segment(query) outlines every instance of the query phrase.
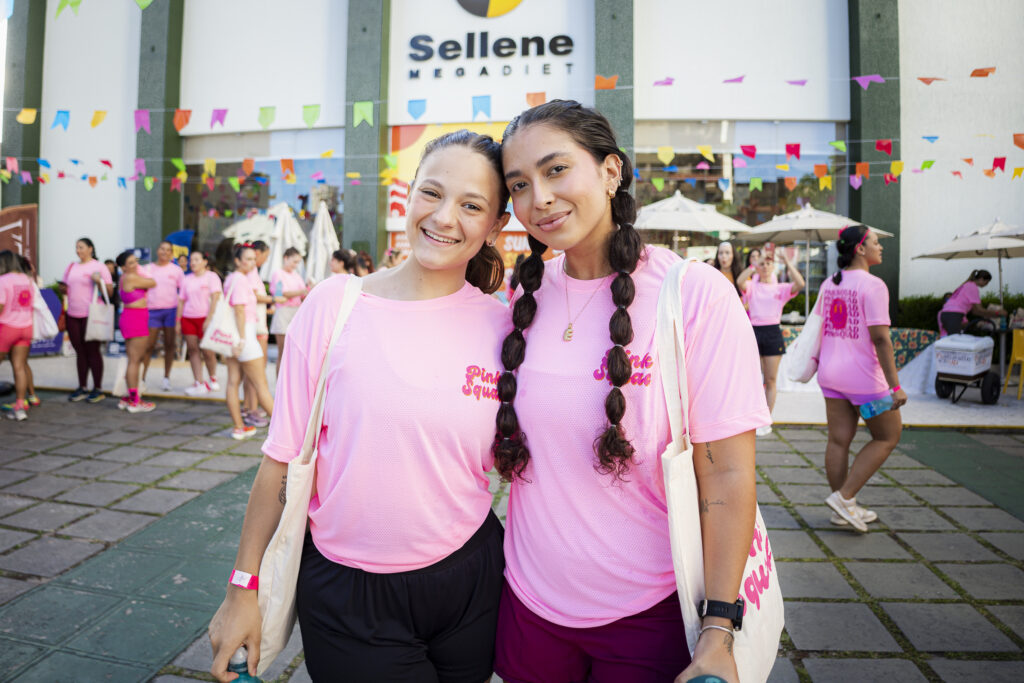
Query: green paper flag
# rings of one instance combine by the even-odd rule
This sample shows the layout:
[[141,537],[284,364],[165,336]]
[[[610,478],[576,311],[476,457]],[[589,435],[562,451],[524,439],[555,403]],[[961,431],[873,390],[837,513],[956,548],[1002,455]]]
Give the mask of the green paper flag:
[[847,150],[845,141],[833,141],[828,143],[841,153],[845,153]]
[[934,164],[934,160],[923,160],[922,163],[921,168],[922,170],[931,168]]
[[397,167],[398,155],[396,154],[385,154],[384,159],[386,164],[389,169],[393,169]]
[[155,182],[155,176],[146,176],[144,179],[144,185],[146,190],[149,191],[153,189]]
[[186,171],[184,162],[182,158],[172,158],[171,161],[172,165],[179,171],[182,172]]
[[236,193],[240,192],[240,184],[238,176],[228,176],[227,180],[229,184]]
[[79,7],[82,1],[83,0],[60,0],[56,12],[56,17],[59,17],[62,12],[65,8],[70,6],[77,17]]
[[763,190],[762,178],[758,177],[751,177],[749,184],[749,191],[759,190]]
[[364,121],[372,128],[374,124],[373,109],[373,101],[357,101],[353,103],[353,128],[357,127]]
[[154,0],[136,0],[136,3],[141,10],[145,10],[151,5]]
[[267,106],[265,107],[260,107],[259,111],[258,120],[259,125],[265,130],[273,123],[276,115],[276,106]]
[[651,178],[651,182],[654,186],[659,192],[663,190],[665,182],[664,178]]
[[307,105],[303,106],[303,119],[307,126],[307,127],[312,128],[320,117],[321,105],[317,104]]

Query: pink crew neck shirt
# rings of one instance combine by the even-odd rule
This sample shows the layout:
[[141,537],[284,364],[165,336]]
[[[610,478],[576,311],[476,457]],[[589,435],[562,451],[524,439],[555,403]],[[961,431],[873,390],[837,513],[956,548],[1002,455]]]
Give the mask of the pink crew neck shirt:
[[151,310],[159,310],[177,307],[179,299],[179,291],[184,278],[184,271],[175,263],[171,262],[163,266],[153,263],[149,264],[146,269],[149,278],[155,280],[156,285],[148,290],[147,299],[148,305]]
[[67,315],[76,318],[87,318],[91,300],[96,286],[92,279],[92,273],[99,273],[103,282],[107,284],[113,283],[109,270],[106,265],[95,259],[93,259],[85,263],[77,262],[70,263],[63,276],[63,281],[67,287],[67,294],[68,304]]
[[[270,282],[270,291],[273,296],[278,296],[279,283],[281,292],[300,290],[306,290],[306,286],[300,274],[295,271],[289,272],[284,269],[279,269],[272,274]],[[278,304],[279,306],[298,307],[302,302],[302,298],[299,296],[289,298],[284,304]]]
[[[455,294],[422,301],[394,301],[362,292],[337,342],[328,355],[324,418],[316,470],[316,494],[309,506],[310,530],[317,549],[332,561],[376,574],[414,570],[434,564],[462,546],[482,526],[492,502],[486,474],[493,464],[490,448],[494,437],[501,341],[510,328],[506,307],[468,283]],[[263,453],[277,461],[288,462],[299,454],[319,374],[345,288],[354,276],[340,275],[319,283],[299,309],[289,328],[275,398],[275,409]]]
[[953,312],[965,314],[969,313],[973,305],[981,303],[980,291],[976,283],[968,281],[957,288],[943,306],[940,313]]
[[784,305],[796,295],[792,292],[792,283],[765,283],[758,281],[748,280],[744,300],[747,304],[751,324],[755,326],[778,325],[781,321],[781,317]]
[[221,291],[221,281],[218,275],[208,269],[202,276],[198,276],[194,273],[190,273],[184,276],[180,291],[180,300],[184,302],[182,314],[183,318],[206,318],[209,314],[211,297],[213,293]]
[[0,314],[0,325],[18,328],[33,326],[33,308],[34,292],[30,278],[22,273],[7,273],[0,276],[0,305],[4,306]]
[[818,371],[818,382],[820,386],[844,393],[866,395],[886,392],[889,388],[870,337],[869,326],[890,325],[889,311],[889,295],[885,282],[865,270],[844,270],[841,284],[835,285],[829,276],[819,290],[820,312],[824,321]]
[[245,275],[235,270],[226,277],[224,284],[224,293],[228,298],[228,302],[230,306],[244,305],[245,322],[255,324],[258,320],[256,292],[251,288],[251,280]]
[[[611,276],[598,281],[574,281],[562,272],[564,255],[547,261],[542,286],[535,294],[539,311],[526,333],[526,356],[518,371],[517,415],[532,454],[523,481],[517,479],[511,486],[505,542],[506,578],[515,595],[533,612],[550,622],[569,627],[595,627],[646,610],[677,590],[668,535],[667,507],[660,455],[670,440],[670,426],[660,375],[655,339],[657,300],[667,269],[680,258],[664,248],[650,248],[632,275],[637,292],[629,311],[635,338],[626,348],[635,373],[622,389],[626,400],[623,428],[637,452],[625,483],[595,471],[594,440],[607,425],[603,403],[611,387],[606,375],[606,354],[611,345],[607,324],[615,309],[610,292]],[[722,439],[770,424],[753,330],[732,285],[708,264],[692,263],[683,281],[682,292],[691,439],[698,443]],[[566,287],[575,321],[573,341],[565,343],[561,337],[567,324]],[[582,311],[594,288],[602,289]]]

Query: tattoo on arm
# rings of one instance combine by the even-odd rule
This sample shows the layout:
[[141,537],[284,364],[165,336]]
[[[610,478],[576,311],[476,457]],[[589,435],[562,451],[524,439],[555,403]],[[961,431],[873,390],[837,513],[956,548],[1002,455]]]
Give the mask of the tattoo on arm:
[[727,651],[729,655],[733,655],[734,637],[733,633],[727,633],[724,642]]
[[710,511],[710,506],[717,505],[725,506],[727,504],[721,500],[711,501],[707,498],[700,501],[700,514],[702,515]]
[[283,507],[286,503],[286,491],[287,477],[283,475],[282,479],[281,488],[278,495],[278,499]]
[[706,456],[709,461],[713,464],[714,464],[714,462],[712,454],[711,444],[707,442],[706,447]]

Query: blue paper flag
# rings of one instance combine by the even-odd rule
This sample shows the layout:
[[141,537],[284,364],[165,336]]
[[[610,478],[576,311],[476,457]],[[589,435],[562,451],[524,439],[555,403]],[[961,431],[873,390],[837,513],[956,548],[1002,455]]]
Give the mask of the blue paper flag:
[[80,160],[76,159],[69,159],[69,160],[72,164],[76,165],[80,164]]
[[70,114],[69,110],[58,110],[55,115],[55,117],[51,126],[51,129],[61,125],[66,132],[68,127],[70,118]]
[[634,177],[638,180],[641,178],[639,170],[637,168],[633,168],[633,173]]
[[678,172],[678,166],[676,165],[671,165],[669,166],[665,166],[663,169],[664,173],[665,172],[673,173]]
[[697,182],[695,178],[688,178],[684,180],[693,187],[696,187],[696,182]]
[[931,143],[933,143],[937,141],[939,137],[940,136],[922,136],[922,138]]
[[491,95],[472,96],[472,114],[471,118],[475,121],[477,114],[481,113],[489,119],[491,116]]
[[51,164],[45,159],[41,158],[37,159],[37,160],[40,167],[51,168]]
[[6,19],[10,19],[13,14],[15,0],[6,0]]
[[730,182],[729,179],[723,178],[718,180],[718,185],[720,189],[724,192],[728,190]]
[[127,188],[126,181],[125,177],[118,177],[117,179],[117,183],[118,187],[125,188]]
[[81,178],[80,179],[84,181],[88,179],[88,174],[82,174]]
[[409,100],[407,107],[408,112],[413,118],[417,120],[425,113],[426,105],[426,99],[417,99],[415,100]]

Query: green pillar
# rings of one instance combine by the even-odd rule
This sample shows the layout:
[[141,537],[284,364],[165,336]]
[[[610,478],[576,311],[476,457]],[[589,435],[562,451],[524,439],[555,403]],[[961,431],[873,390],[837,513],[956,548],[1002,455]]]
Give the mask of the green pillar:
[[635,162],[634,139],[633,56],[634,52],[633,29],[634,11],[633,0],[595,0],[595,74],[607,77],[618,75],[617,90],[595,90],[595,104],[597,109],[608,118],[616,134],[620,146],[624,148],[631,159]]
[[[19,158],[19,170],[29,170],[35,177],[39,170],[36,160],[40,151],[41,126],[49,124],[42,120],[42,101],[43,58],[45,38],[46,2],[22,2],[15,2],[13,14],[7,21],[6,54],[6,74],[3,98],[3,156]],[[20,179],[13,177],[0,191],[0,202],[4,206],[38,203],[38,184],[22,185]],[[39,109],[36,122],[30,125],[22,125],[15,120],[22,107]]]
[[[893,233],[894,237],[884,241],[884,263],[871,271],[886,281],[890,296],[890,314],[895,316],[899,295],[900,234],[900,211],[901,193],[899,183],[885,185],[881,178],[888,172],[888,162],[901,159],[900,132],[900,91],[898,83],[892,82],[882,85],[872,85],[869,93],[851,80],[851,110],[850,139],[869,141],[851,145],[851,161],[887,162],[871,165],[871,178],[859,190],[850,192],[850,216],[867,224]],[[890,0],[849,0],[850,62],[851,75],[875,75],[890,76],[899,74],[899,37],[898,4]],[[881,138],[893,139],[891,156],[875,149],[874,141]]]
[[147,192],[141,181],[136,184],[134,245],[155,248],[164,236],[181,228],[182,194],[168,192],[169,179],[177,172],[168,160],[182,155],[183,142],[173,125],[173,114],[179,103],[184,0],[166,0],[154,3],[142,13],[139,61],[138,109],[150,109],[151,134],[141,130],[137,133],[136,156],[146,160],[147,174],[163,178],[152,190]]
[[[367,251],[379,262],[386,243],[385,225],[387,188],[379,185],[379,174],[383,169],[383,156],[387,151],[387,89],[390,22],[390,0],[349,0],[348,20],[346,82],[345,173],[359,172],[362,178],[359,185],[347,183],[344,188],[343,242],[344,247]],[[373,126],[362,123],[354,127],[353,102],[373,102]]]

